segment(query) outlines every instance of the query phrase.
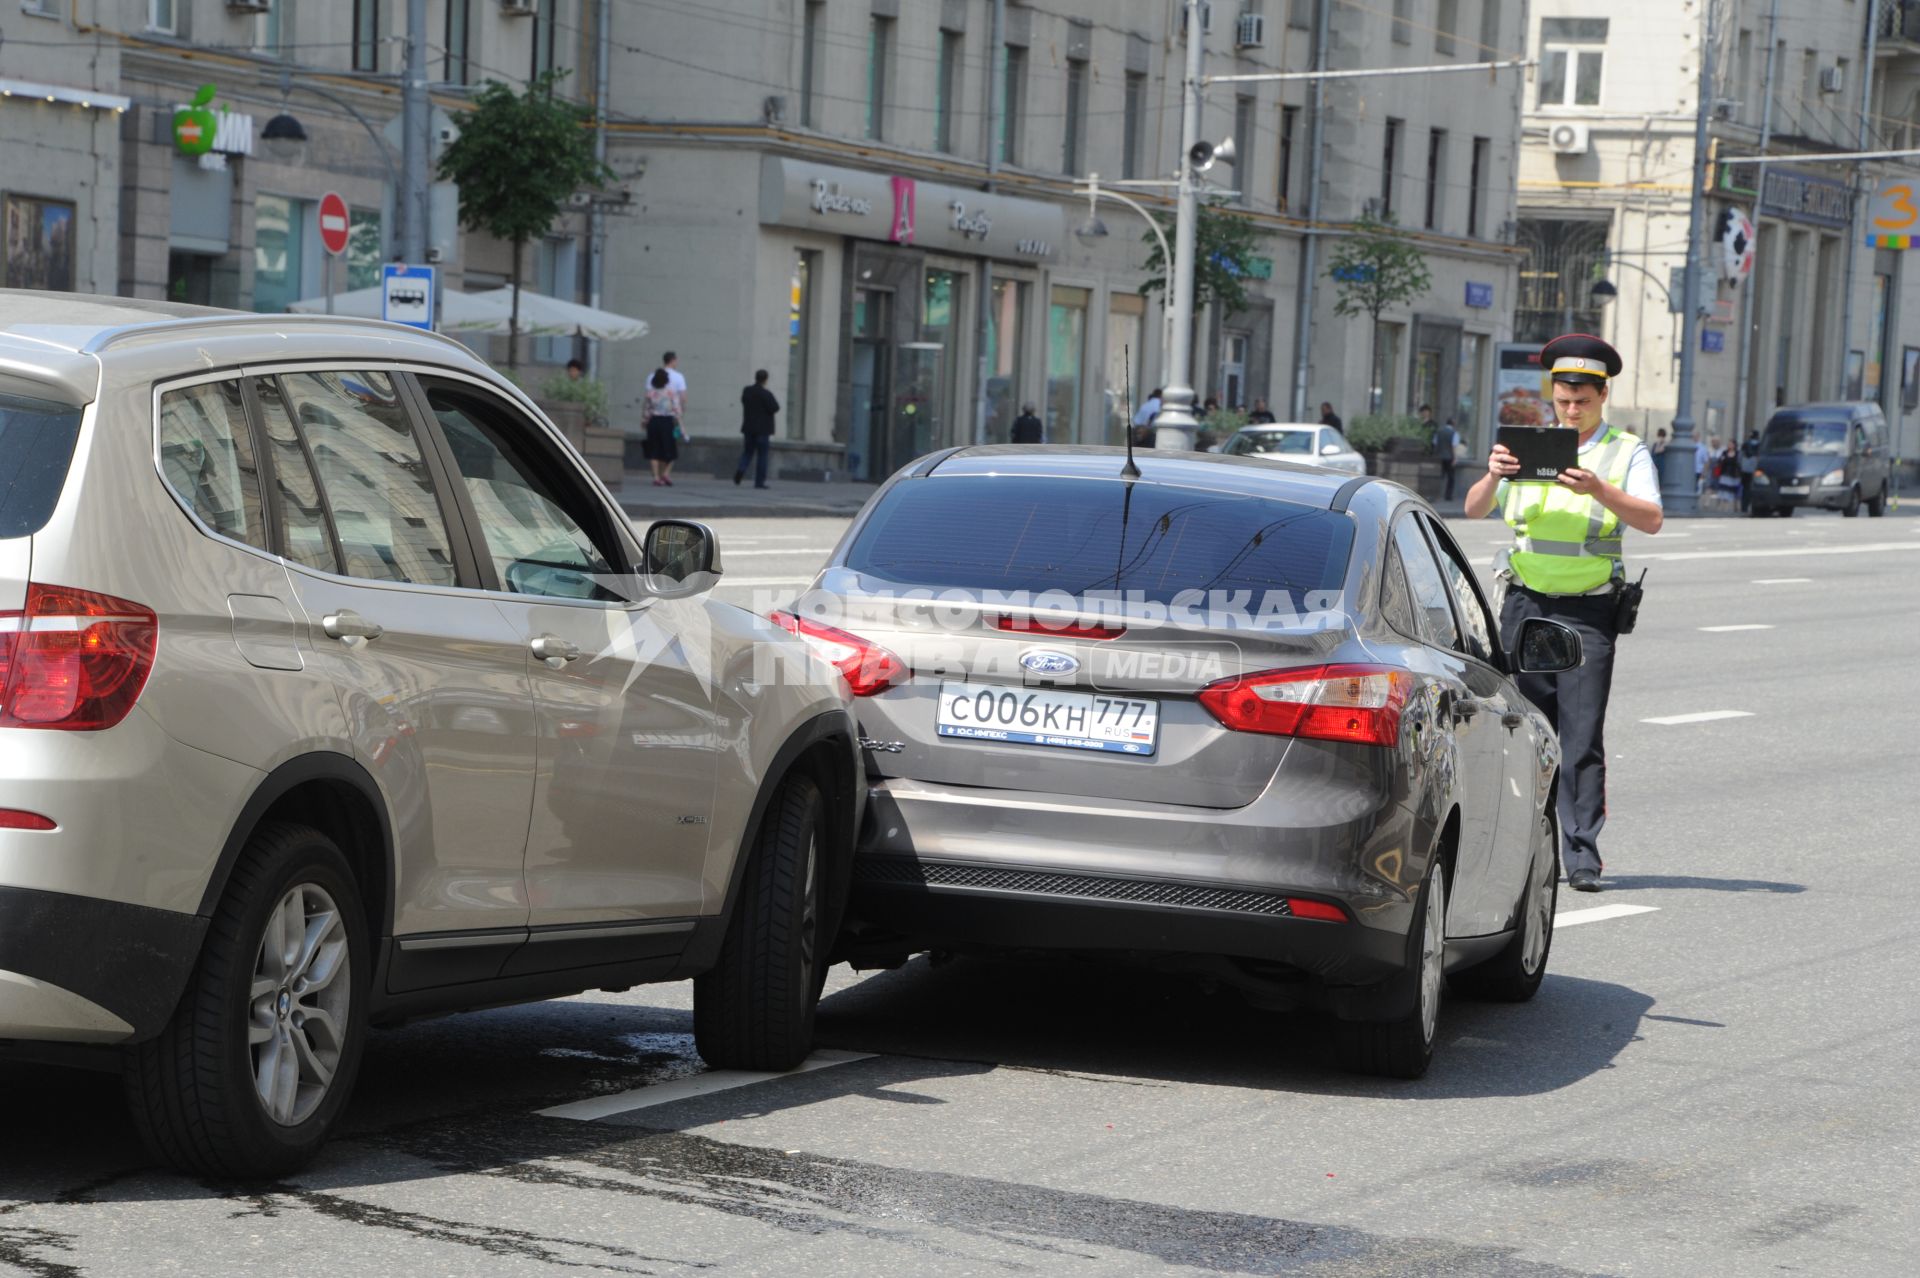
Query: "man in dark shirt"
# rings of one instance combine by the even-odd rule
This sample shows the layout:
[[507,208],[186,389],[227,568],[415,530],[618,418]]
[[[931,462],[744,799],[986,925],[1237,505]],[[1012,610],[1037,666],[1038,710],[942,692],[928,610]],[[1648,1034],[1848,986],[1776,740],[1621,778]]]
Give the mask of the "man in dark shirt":
[[737,485],[742,482],[750,461],[755,465],[755,488],[766,489],[771,437],[774,432],[774,419],[780,408],[776,398],[766,386],[769,376],[768,370],[756,370],[754,383],[744,388],[741,394],[743,450],[732,481]]
[[1247,419],[1248,424],[1273,424],[1276,420],[1275,415],[1270,411],[1265,400],[1261,398],[1256,398],[1253,403],[1253,408]]
[[1320,407],[1321,411],[1321,424],[1339,430],[1343,429],[1342,419],[1335,413],[1330,402],[1323,402]]
[[1034,404],[1027,403],[1022,405],[1022,412],[1011,425],[1010,442],[1017,444],[1038,444],[1043,442],[1044,430],[1043,422],[1035,413]]

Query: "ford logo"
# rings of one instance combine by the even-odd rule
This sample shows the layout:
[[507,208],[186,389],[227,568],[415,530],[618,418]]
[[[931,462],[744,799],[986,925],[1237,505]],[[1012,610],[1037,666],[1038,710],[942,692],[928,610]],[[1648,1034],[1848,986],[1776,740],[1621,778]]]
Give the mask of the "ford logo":
[[1022,667],[1030,673],[1048,675],[1066,675],[1076,673],[1080,667],[1080,661],[1069,654],[1053,650],[1035,649],[1023,653],[1019,660]]

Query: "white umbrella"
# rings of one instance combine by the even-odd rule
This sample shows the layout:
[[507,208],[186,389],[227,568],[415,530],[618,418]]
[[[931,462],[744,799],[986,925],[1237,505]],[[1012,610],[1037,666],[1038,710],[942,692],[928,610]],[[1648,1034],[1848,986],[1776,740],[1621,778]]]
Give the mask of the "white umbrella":
[[[384,286],[373,286],[335,294],[333,301],[333,314],[345,317],[379,319],[383,317]],[[440,301],[442,329],[478,319],[484,324],[493,314],[492,306],[482,306],[474,300],[483,295],[445,292]],[[322,296],[302,299],[289,304],[288,311],[309,314],[324,314],[327,310],[326,298]],[[505,332],[505,321],[502,317],[500,331]]]
[[[624,341],[646,336],[649,326],[642,320],[522,289],[519,297],[518,334],[540,336],[581,336],[609,341]],[[471,309],[470,313],[457,319],[443,312],[441,327],[447,331],[507,334],[513,307],[511,286],[462,296]]]

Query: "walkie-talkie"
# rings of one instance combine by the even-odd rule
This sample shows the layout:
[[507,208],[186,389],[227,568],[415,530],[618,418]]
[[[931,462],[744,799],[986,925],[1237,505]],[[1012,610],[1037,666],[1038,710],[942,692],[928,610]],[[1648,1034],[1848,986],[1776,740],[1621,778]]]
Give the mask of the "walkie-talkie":
[[1646,573],[1644,568],[1639,579],[1631,583],[1623,582],[1616,594],[1615,621],[1616,634],[1629,634],[1634,629],[1644,592],[1643,584]]

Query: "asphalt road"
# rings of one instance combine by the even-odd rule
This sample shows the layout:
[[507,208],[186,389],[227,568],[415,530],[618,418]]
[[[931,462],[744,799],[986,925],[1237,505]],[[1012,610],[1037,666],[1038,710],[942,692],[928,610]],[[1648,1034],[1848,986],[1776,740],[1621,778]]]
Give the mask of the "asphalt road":
[[[785,1274],[1906,1275],[1920,1270],[1920,1129],[1912,1097],[1920,1051],[1914,790],[1920,519],[1801,515],[1790,521],[1696,520],[1628,547],[1651,571],[1641,629],[1622,642],[1610,721],[1609,891],[1566,897],[1546,985],[1527,1006],[1448,1005],[1435,1067],[1416,1084],[1361,1080],[1335,1071],[1316,1020],[1251,1012],[1229,994],[1122,968],[958,961],[860,977],[837,968],[821,1011],[822,1069],[758,1083],[706,1076],[691,1049],[688,987],[664,986],[446,1018],[375,1037],[345,1133],[308,1173],[248,1191],[203,1184],[151,1168],[130,1136],[112,1079],[22,1067],[0,1068],[0,1274],[546,1274],[551,1272]],[[745,602],[803,581],[843,525],[831,519],[722,523],[727,597]],[[1476,557],[1500,544],[1498,525],[1455,526]]]

